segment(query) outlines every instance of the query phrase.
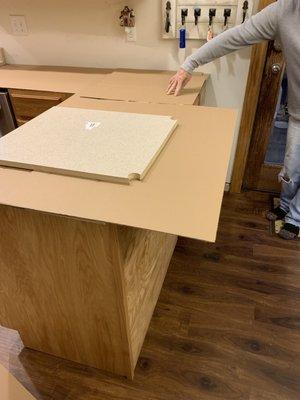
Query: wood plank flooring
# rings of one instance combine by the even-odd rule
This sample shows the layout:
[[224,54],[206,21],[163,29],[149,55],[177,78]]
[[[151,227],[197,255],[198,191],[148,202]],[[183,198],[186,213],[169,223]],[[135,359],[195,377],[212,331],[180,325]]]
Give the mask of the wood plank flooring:
[[23,348],[17,332],[0,327],[0,362],[5,366],[40,400],[204,400],[300,400],[300,241],[286,242],[270,234],[268,222],[264,218],[264,213],[271,203],[268,194],[248,193],[242,195],[225,194],[217,243],[211,244],[181,238],[174,254],[138,364],[134,382],[103,373],[100,371]]

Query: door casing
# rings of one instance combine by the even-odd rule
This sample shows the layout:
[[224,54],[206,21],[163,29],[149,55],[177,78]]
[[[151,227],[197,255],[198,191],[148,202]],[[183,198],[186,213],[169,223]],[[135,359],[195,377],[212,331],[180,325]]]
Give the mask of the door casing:
[[[256,115],[260,99],[262,82],[264,77],[266,64],[269,48],[269,42],[264,42],[253,46],[252,51],[247,84],[242,114],[238,141],[232,179],[230,190],[233,193],[240,193],[244,185],[244,180],[246,176],[247,165],[252,143],[252,137],[254,130]],[[273,0],[259,0],[258,11],[259,11],[275,1]],[[266,171],[270,173],[270,168],[263,166]]]

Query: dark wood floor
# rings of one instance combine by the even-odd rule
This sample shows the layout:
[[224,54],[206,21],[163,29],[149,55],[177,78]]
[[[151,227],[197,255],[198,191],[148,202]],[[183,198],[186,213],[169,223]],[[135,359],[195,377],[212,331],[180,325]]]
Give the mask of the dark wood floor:
[[16,332],[0,327],[0,360],[38,399],[49,400],[193,400],[235,399],[242,400],[300,400],[300,242],[285,242],[270,234],[269,225],[262,216],[270,203],[269,195],[249,193],[237,196],[225,195],[217,243],[209,244],[187,239],[180,239],[169,270],[141,355],[133,382],[107,375],[99,371],[29,350],[24,350]]

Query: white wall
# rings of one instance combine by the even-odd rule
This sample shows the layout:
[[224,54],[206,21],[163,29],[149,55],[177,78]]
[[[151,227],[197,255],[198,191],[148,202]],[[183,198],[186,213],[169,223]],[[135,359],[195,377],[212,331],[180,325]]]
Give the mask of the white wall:
[[[57,65],[76,66],[113,67],[123,67],[176,70],[184,58],[184,54],[179,54],[176,40],[161,40],[161,0],[18,0],[0,0],[0,47],[4,47],[8,63],[17,64]],[[199,69],[212,75],[208,86],[205,105],[242,109],[244,94],[248,71],[250,50],[246,49],[223,58]],[[135,9],[137,17],[137,43],[126,43],[123,29],[118,24],[119,12],[124,5],[129,5]],[[29,32],[29,36],[11,36],[9,14],[22,14],[26,16]],[[197,48],[200,42],[190,40],[186,55]],[[238,131],[237,127],[234,147],[227,180],[230,180]]]

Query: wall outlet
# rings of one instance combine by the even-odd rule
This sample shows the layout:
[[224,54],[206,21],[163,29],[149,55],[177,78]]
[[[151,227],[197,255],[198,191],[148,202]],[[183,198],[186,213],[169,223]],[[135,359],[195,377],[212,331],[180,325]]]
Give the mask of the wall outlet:
[[137,38],[136,27],[126,27],[125,29],[127,37],[127,42],[136,42],[137,40]]
[[10,18],[11,26],[13,35],[28,35],[28,30],[25,17],[24,15],[11,15]]

